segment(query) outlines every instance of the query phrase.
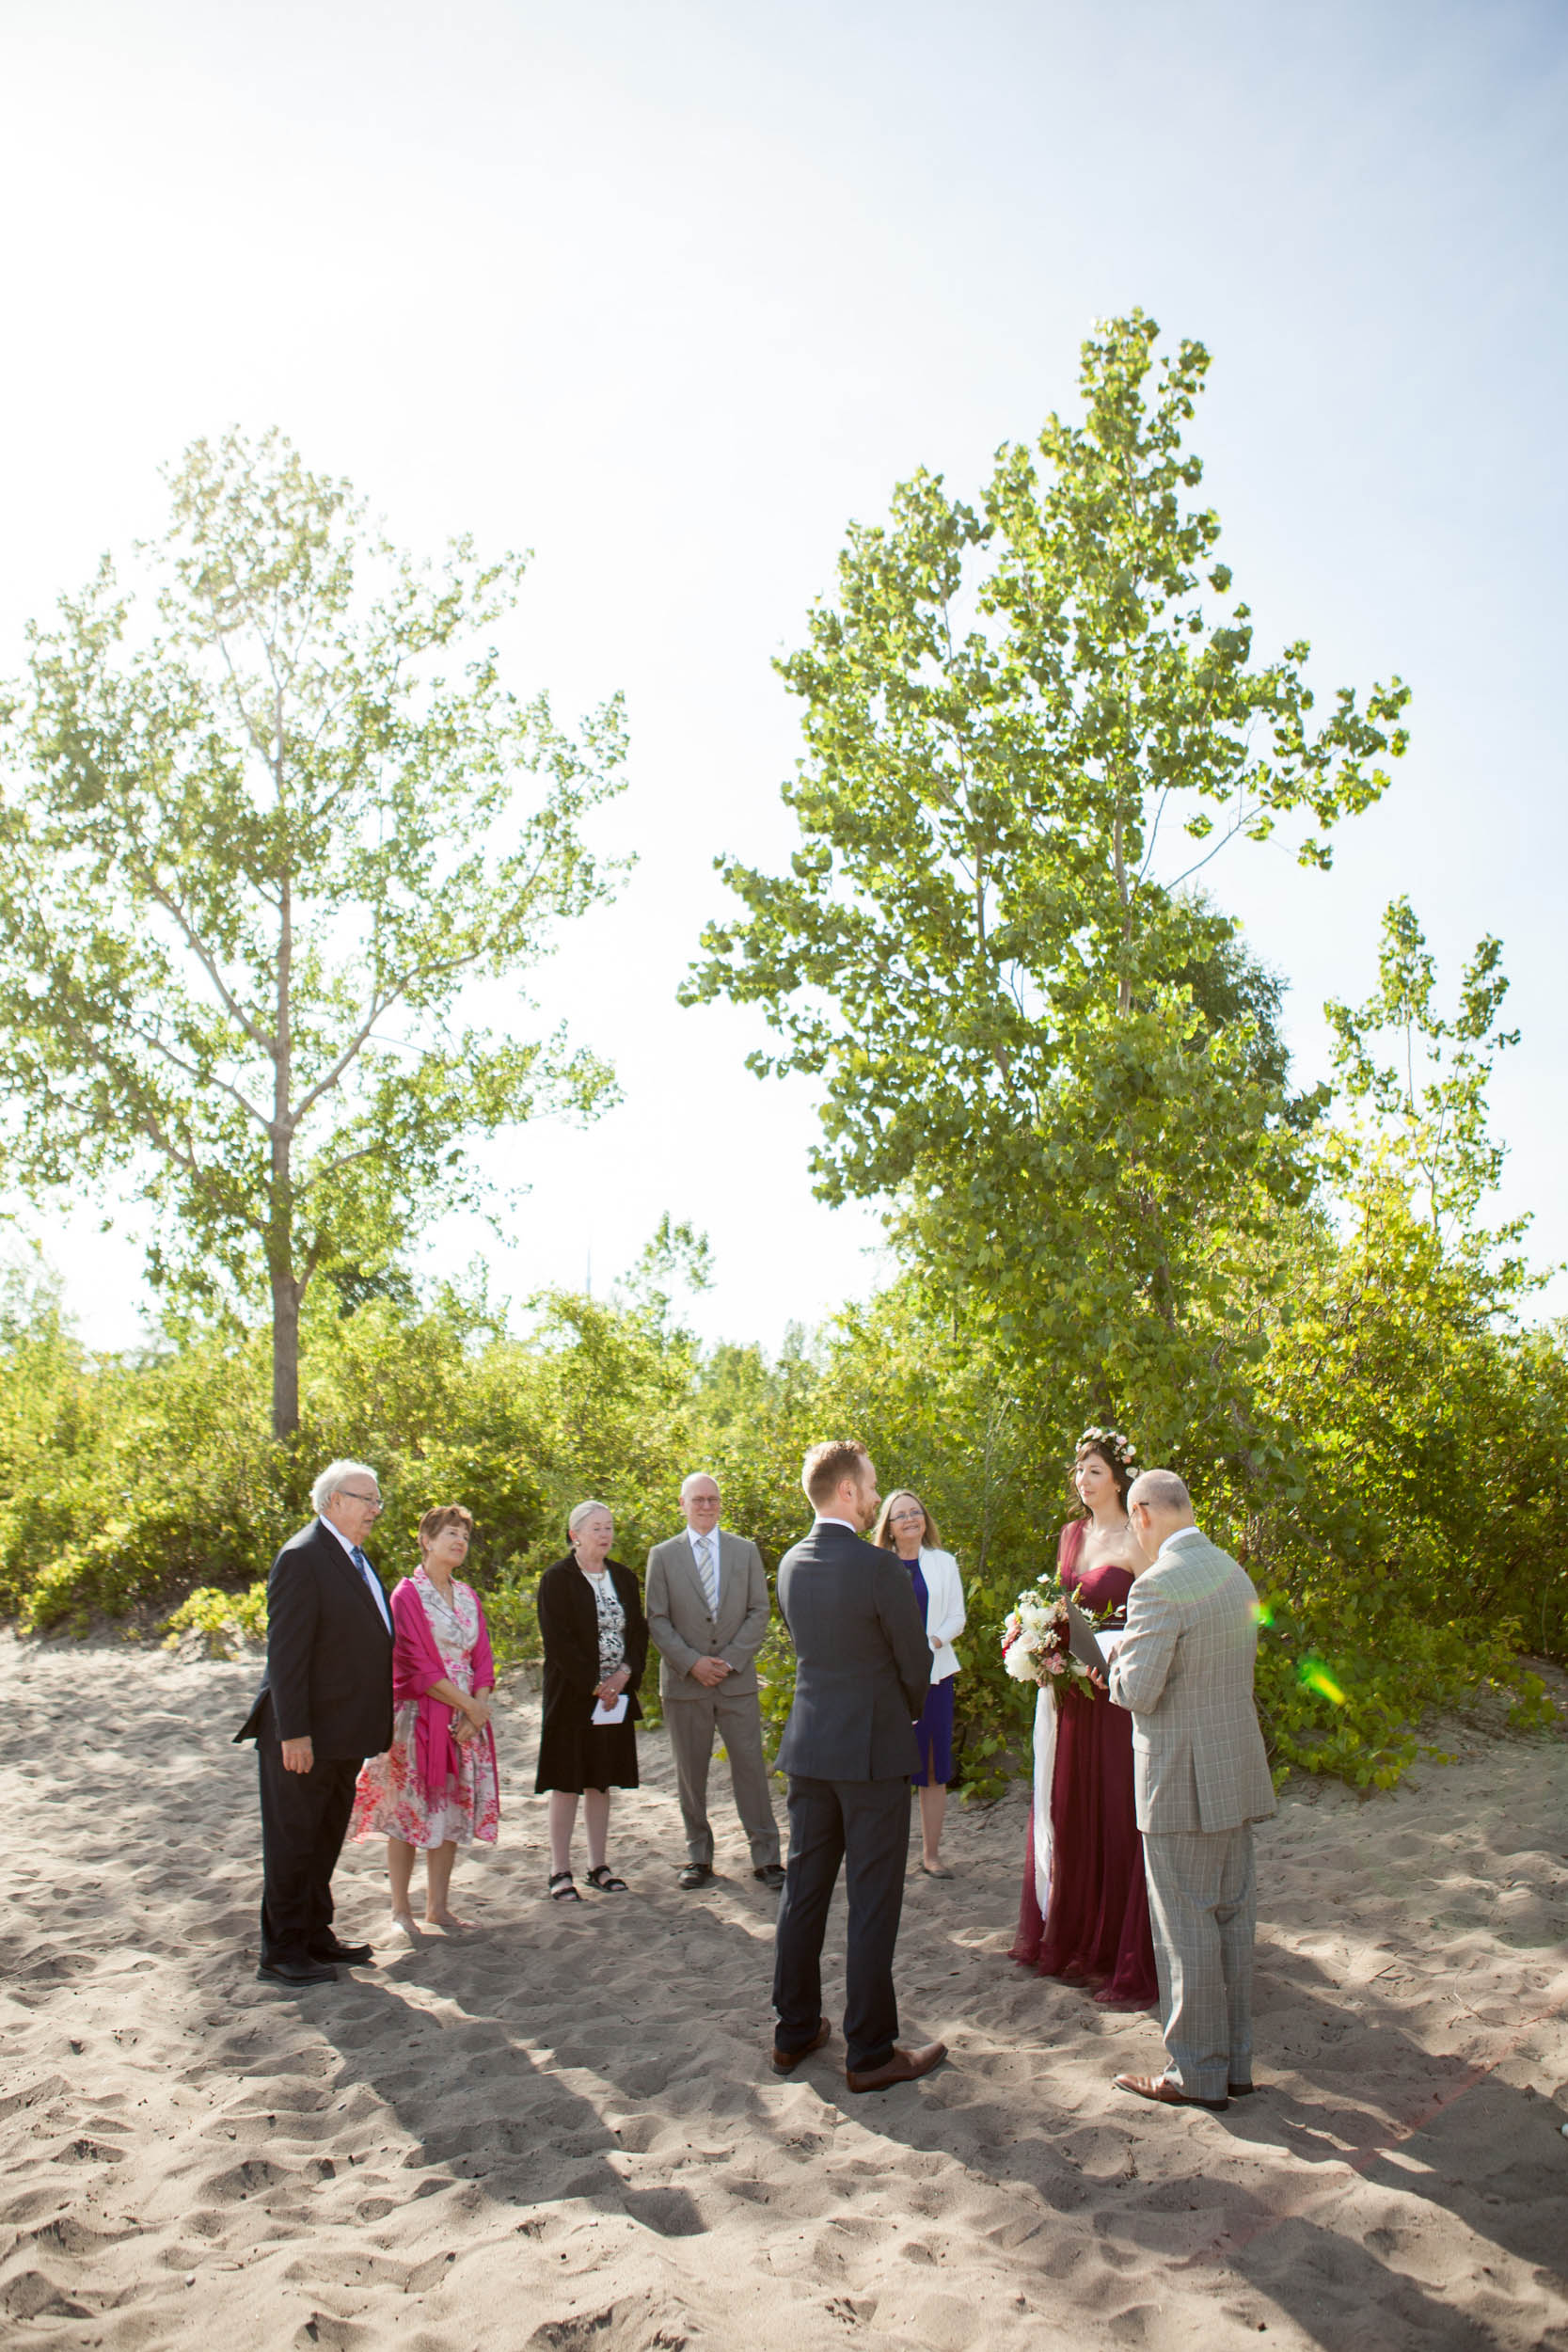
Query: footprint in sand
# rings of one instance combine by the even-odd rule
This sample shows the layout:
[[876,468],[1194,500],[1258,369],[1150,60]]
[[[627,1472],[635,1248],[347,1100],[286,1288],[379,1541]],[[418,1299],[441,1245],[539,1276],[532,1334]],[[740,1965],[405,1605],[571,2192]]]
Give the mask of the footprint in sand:
[[294,2178],[289,2170],[263,2158],[246,2158],[238,2164],[210,2177],[200,2184],[201,2193],[222,2203],[231,2203],[291,2182]]

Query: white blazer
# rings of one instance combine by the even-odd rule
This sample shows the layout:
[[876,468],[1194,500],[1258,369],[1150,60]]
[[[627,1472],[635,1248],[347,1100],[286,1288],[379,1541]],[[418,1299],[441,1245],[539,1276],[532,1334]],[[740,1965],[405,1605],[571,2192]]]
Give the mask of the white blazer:
[[927,1629],[928,1640],[942,1642],[942,1648],[933,1648],[932,1683],[947,1679],[959,1671],[959,1662],[951,1645],[965,1627],[966,1616],[964,1596],[957,1560],[949,1550],[922,1547],[918,1561],[927,1588]]

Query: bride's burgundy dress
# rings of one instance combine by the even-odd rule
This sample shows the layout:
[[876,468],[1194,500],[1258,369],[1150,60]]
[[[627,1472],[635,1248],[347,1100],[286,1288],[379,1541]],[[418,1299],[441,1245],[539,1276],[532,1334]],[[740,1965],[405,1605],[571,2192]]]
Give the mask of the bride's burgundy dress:
[[[1048,1918],[1042,1919],[1036,1893],[1034,1819],[1031,1808],[1019,1929],[1010,1956],[1046,1976],[1094,1985],[1098,2000],[1141,2006],[1155,2003],[1158,1993],[1140,1835],[1135,1824],[1131,1714],[1082,1682],[1057,1711],[1055,1756],[1051,1796],[1053,1861]],[[1078,1519],[1063,1529],[1057,1554],[1061,1584],[1092,1614],[1123,1610],[1133,1581],[1129,1571],[1110,1564],[1073,1574],[1089,1522]]]

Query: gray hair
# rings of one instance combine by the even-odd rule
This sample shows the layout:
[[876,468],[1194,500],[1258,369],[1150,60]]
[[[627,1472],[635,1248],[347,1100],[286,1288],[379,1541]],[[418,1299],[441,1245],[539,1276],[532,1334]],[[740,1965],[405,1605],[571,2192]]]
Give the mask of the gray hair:
[[351,1459],[338,1459],[322,1470],[313,1483],[310,1492],[311,1505],[318,1515],[323,1513],[326,1504],[342,1489],[346,1480],[351,1477],[366,1477],[379,1489],[379,1480],[376,1473],[369,1465]]
[[580,1502],[572,1510],[567,1522],[569,1540],[575,1539],[579,1529],[590,1517],[597,1513],[603,1513],[613,1519],[613,1515],[609,1505],[600,1501],[591,1498]]
[[690,1471],[683,1480],[679,1491],[681,1500],[685,1502],[689,1490],[698,1480],[706,1479],[718,1487],[720,1484],[713,1472],[704,1470]]
[[1192,1510],[1190,1492],[1184,1481],[1175,1472],[1164,1469],[1153,1468],[1143,1471],[1133,1483],[1127,1497],[1128,1509],[1136,1502],[1159,1510]]

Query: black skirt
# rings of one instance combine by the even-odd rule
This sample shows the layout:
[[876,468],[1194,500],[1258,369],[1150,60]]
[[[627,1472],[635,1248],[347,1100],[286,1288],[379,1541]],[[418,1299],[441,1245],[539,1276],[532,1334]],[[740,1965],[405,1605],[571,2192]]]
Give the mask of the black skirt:
[[581,1722],[577,1721],[578,1705],[568,1692],[566,1704],[552,1723],[547,1713],[543,1730],[536,1780],[536,1793],[555,1790],[578,1792],[640,1786],[635,1727],[629,1717],[616,1725],[594,1725],[587,1720],[592,1707],[581,1707]]
[[597,1618],[592,1594],[574,1559],[554,1564],[541,1578],[536,1599],[544,1644],[543,1716],[535,1790],[574,1792],[640,1786],[635,1724],[642,1713],[637,1692],[646,1658],[647,1628],[636,1578],[617,1561],[606,1563],[626,1616],[626,1662],[631,1675],[626,1719],[615,1725],[592,1724],[599,1671]]

